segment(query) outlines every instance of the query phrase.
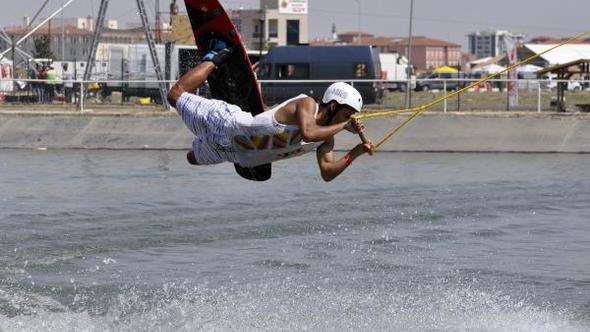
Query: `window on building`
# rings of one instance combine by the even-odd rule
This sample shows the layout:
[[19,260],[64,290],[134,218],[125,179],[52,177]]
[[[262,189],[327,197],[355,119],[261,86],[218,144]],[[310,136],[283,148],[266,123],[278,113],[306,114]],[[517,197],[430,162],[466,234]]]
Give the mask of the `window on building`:
[[308,79],[310,75],[310,68],[309,64],[278,64],[277,69],[278,79],[288,80],[293,79]]
[[276,19],[271,19],[268,21],[269,37],[270,38],[278,38],[278,20]]
[[262,30],[262,25],[260,20],[255,20],[254,23],[254,31],[252,37],[254,38],[258,38],[261,36]]
[[298,45],[300,41],[300,21],[298,20],[287,20],[287,45]]

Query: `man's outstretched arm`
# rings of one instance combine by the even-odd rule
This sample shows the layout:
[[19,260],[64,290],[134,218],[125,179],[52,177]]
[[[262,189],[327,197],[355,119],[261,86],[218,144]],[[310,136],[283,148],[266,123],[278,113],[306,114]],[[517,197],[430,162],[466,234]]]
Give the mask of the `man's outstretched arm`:
[[359,144],[341,159],[336,160],[333,152],[334,146],[334,139],[332,138],[327,141],[317,149],[317,159],[323,181],[330,182],[336,178],[350,166],[355,159],[372,150],[372,143],[368,141],[368,144]]
[[216,66],[213,62],[205,61],[189,71],[179,79],[179,81],[173,86],[168,94],[168,100],[171,106],[176,107],[177,102],[181,95],[186,92],[193,93],[207,80],[211,72],[215,70]]

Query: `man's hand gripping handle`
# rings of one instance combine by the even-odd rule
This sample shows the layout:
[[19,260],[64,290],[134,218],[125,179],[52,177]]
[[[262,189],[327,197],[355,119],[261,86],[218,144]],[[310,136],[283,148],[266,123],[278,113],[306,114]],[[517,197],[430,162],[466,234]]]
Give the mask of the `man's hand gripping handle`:
[[366,136],[364,132],[365,128],[363,124],[358,120],[353,118],[352,120],[352,124],[354,128],[358,134],[369,155],[373,155],[374,153],[374,148],[373,144]]

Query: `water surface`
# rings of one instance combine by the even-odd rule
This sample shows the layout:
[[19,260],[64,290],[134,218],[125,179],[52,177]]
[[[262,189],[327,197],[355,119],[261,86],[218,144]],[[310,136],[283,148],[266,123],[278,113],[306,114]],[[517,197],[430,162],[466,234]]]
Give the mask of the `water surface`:
[[327,185],[321,181],[312,155],[275,165],[273,181],[263,184],[246,182],[235,176],[232,165],[198,168],[187,166],[182,152],[126,151],[5,151],[0,154],[0,330],[130,330],[377,330],[590,331],[590,155],[485,154],[380,154],[360,160],[342,177]]

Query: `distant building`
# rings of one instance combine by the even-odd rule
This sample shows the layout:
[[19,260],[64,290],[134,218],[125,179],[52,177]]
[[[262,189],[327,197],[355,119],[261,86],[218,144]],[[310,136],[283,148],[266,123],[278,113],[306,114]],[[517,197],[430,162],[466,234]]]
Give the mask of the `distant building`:
[[[22,43],[18,46],[34,56],[36,54],[35,41],[42,36],[49,37],[50,43],[50,49],[55,57],[53,60],[58,61],[85,61],[88,56],[89,46],[92,39],[93,31],[86,29],[80,29],[74,26],[66,26],[65,29],[53,26],[45,25],[39,29]],[[18,40],[30,30],[20,25],[19,27],[11,27],[5,28],[6,33]],[[6,48],[10,47],[9,45],[0,43],[0,48]]]
[[[461,45],[441,40],[418,36],[412,39],[412,51],[411,62],[417,72],[431,70],[438,67],[445,66],[460,67],[462,63],[462,58]],[[392,46],[392,51],[403,55],[407,54],[408,44],[407,37],[396,41]]]
[[[447,66],[460,67],[464,56],[461,51],[461,46],[457,44],[441,40],[418,36],[413,38],[412,43],[412,64],[417,71],[425,71],[442,66]],[[359,41],[359,32],[345,32],[338,35],[337,40],[327,39],[315,39],[310,42],[311,45],[316,45],[320,46],[327,45],[371,45],[378,49],[382,53],[396,53],[405,56],[407,53],[408,38],[376,36],[372,34],[364,32],[360,33],[361,37]]]
[[469,52],[476,55],[478,58],[495,57],[506,53],[505,41],[507,37],[515,38],[518,43],[523,43],[525,36],[524,34],[515,34],[509,31],[497,30],[491,30],[489,31],[479,31],[468,34]]
[[[247,49],[251,50],[268,49],[274,46],[279,46],[305,44],[309,43],[308,32],[308,0],[260,0],[260,9],[247,9],[231,10],[230,16],[244,40]],[[195,44],[188,15],[174,15],[172,22],[172,31],[171,38],[179,44]]]
[[359,35],[362,41],[364,39],[374,38],[375,36],[374,34],[363,32],[356,31],[352,31],[350,32],[346,32],[337,34],[339,43],[354,44],[359,44]]
[[[55,18],[51,20],[52,28],[60,28],[64,26],[72,26],[77,28],[77,29],[94,31],[96,23],[95,19],[90,16],[85,18],[81,17],[73,18]],[[109,20],[105,19],[104,24],[105,29],[119,29],[119,24],[117,20]]]
[[74,18],[55,18],[51,20],[52,28],[60,28],[64,26],[69,27],[74,27],[81,30],[87,30],[94,31],[95,27],[95,20],[89,16],[85,18],[80,17]]
[[345,32],[337,35],[338,39],[334,42],[338,44],[353,45],[371,45],[379,49],[380,53],[393,53],[397,52],[394,48],[395,43],[402,39],[400,38],[392,37],[376,36],[372,34],[364,32]]
[[[146,39],[145,30],[141,27],[134,27],[136,28],[120,29],[103,29],[100,40],[100,42],[105,43],[135,44],[146,44]],[[167,33],[163,33],[163,37],[165,38],[169,35]]]
[[[364,32],[347,32],[336,34],[333,30],[333,36],[329,39],[315,39],[310,41],[310,45],[322,46],[331,45],[370,45],[378,48],[381,53],[394,53],[394,46],[395,42],[401,40],[401,38],[391,37],[376,36],[372,34]],[[361,36],[359,41],[359,35]]]
[[[70,21],[77,25],[56,26],[52,19],[51,24],[47,24],[39,29],[19,46],[26,51],[33,55],[36,53],[35,46],[35,40],[43,36],[49,37],[51,50],[55,57],[53,60],[58,61],[86,61],[94,33],[93,29],[89,28],[85,29],[79,28],[79,23],[84,23],[76,19],[66,19],[60,22],[64,24]],[[145,43],[145,33],[143,28],[121,29],[113,29],[105,28],[102,32],[100,41],[104,43],[140,44]],[[6,33],[18,39],[25,35],[29,30],[27,27],[23,26],[5,28]],[[11,47],[5,42],[0,39],[0,48],[5,49]],[[83,24],[80,26],[88,26]]]

